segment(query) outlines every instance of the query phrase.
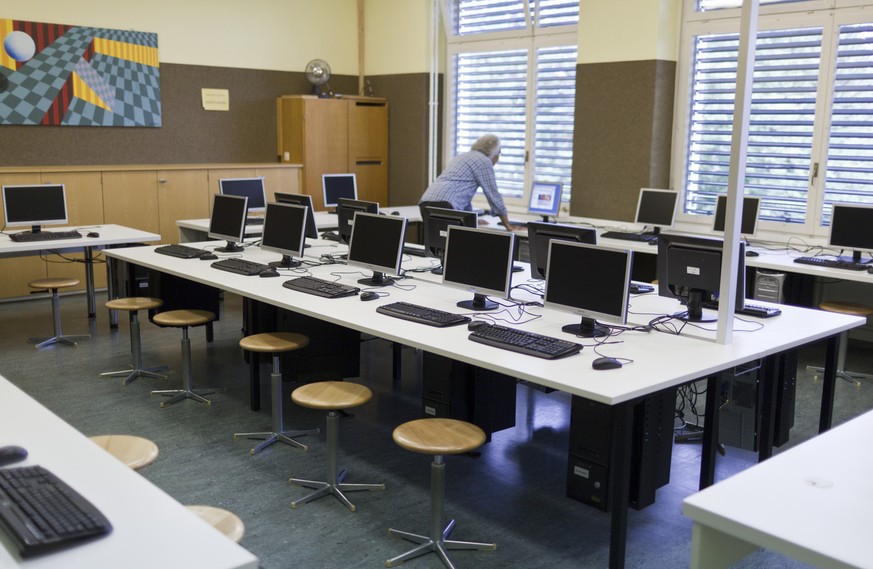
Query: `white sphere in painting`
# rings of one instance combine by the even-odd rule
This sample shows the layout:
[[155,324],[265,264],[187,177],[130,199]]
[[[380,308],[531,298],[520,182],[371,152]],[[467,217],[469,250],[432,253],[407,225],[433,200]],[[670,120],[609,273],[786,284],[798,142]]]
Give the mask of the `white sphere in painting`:
[[21,31],[13,31],[6,36],[4,43],[4,49],[11,58],[18,62],[22,62],[27,61],[35,55],[36,47],[34,40],[29,34]]

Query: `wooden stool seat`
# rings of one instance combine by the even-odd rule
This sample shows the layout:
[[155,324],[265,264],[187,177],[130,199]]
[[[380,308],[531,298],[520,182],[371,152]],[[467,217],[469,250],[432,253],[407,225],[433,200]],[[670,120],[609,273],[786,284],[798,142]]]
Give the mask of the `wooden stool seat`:
[[292,392],[292,400],[298,405],[309,408],[325,410],[341,410],[359,406],[369,401],[372,397],[372,391],[365,386],[355,383],[339,381],[326,381],[303,385]]
[[163,408],[184,399],[191,399],[211,406],[211,401],[202,396],[224,390],[214,388],[194,389],[191,368],[191,351],[189,333],[189,328],[208,324],[215,320],[215,314],[209,310],[186,309],[178,309],[158,313],[151,319],[155,324],[161,326],[182,328],[182,356],[181,360],[182,370],[182,384],[181,389],[169,390],[157,390],[150,392],[154,395],[166,396],[170,398],[163,401],[159,405]]
[[484,444],[486,437],[484,431],[476,425],[463,421],[445,418],[426,418],[410,421],[399,425],[393,432],[393,441],[404,449],[423,454],[438,455],[467,453],[477,449]]
[[37,279],[29,282],[28,286],[35,289],[44,290],[50,290],[78,286],[80,283],[79,279],[75,278],[70,278],[60,277],[58,278],[49,278]]
[[141,376],[163,379],[167,376],[156,372],[169,369],[164,365],[147,368],[142,366],[142,357],[140,327],[138,315],[140,310],[150,310],[158,308],[163,305],[163,301],[157,298],[143,297],[124,297],[107,301],[105,305],[106,309],[125,311],[129,312],[130,338],[132,362],[128,369],[100,373],[100,377],[109,377],[126,376],[121,384],[126,385]]
[[186,508],[214,527],[230,539],[237,543],[241,540],[244,534],[244,524],[240,518],[235,514],[225,509],[211,506],[199,505],[187,505]]
[[151,320],[157,325],[169,327],[194,327],[204,325],[212,322],[215,318],[215,314],[210,311],[201,310],[178,309],[159,313],[154,316]]
[[132,469],[137,470],[154,462],[159,453],[158,446],[152,441],[142,437],[130,435],[96,435],[88,438]]
[[864,316],[873,315],[873,307],[850,301],[823,301],[817,306],[822,310],[849,315]]
[[[862,379],[873,379],[873,374],[850,371],[845,369],[845,363],[847,354],[848,340],[848,332],[841,332],[839,347],[837,358],[837,365],[836,376],[860,388]],[[822,301],[818,306],[819,309],[831,312],[849,315],[866,317],[873,314],[873,307],[855,302],[838,300]],[[820,373],[824,373],[824,367],[809,365],[806,369]]]
[[137,312],[143,310],[150,310],[161,307],[164,303],[161,299],[146,297],[124,297],[106,301],[105,308],[112,310],[119,310]]
[[64,344],[72,346],[77,346],[75,339],[84,338],[90,338],[90,335],[63,335],[61,322],[59,289],[78,286],[80,282],[78,278],[64,277],[57,278],[48,278],[36,279],[28,282],[28,286],[33,289],[50,291],[51,295],[51,301],[53,328],[53,336],[40,338],[29,338],[28,341],[34,343],[36,350],[54,344]]
[[308,346],[310,341],[307,335],[290,332],[269,332],[247,336],[240,340],[239,345],[244,350],[262,353],[277,353],[297,350]]

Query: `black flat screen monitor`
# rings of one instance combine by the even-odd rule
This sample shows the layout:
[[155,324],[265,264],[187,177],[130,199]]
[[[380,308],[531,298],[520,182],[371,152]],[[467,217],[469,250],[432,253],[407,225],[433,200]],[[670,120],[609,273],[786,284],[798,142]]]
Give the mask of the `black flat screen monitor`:
[[266,205],[266,196],[263,176],[252,178],[225,178],[219,180],[219,193],[223,195],[243,196],[248,198],[248,212],[252,212],[261,213],[265,211]]
[[303,206],[308,208],[308,213],[306,219],[306,238],[315,239],[319,238],[317,227],[315,221],[314,210],[311,196],[304,194],[293,194],[277,192],[274,194],[277,203],[285,203]]
[[[687,306],[687,311],[674,314],[675,317],[691,322],[713,322],[717,320],[717,316],[702,313],[703,304],[718,300],[721,283],[721,270],[723,250],[723,240],[717,238],[663,233],[659,236],[657,262],[657,276],[659,284],[659,292],[661,296],[677,298]],[[735,310],[741,310],[745,304],[745,243],[739,242],[739,257],[736,282],[736,299]]]
[[621,325],[627,322],[628,297],[633,255],[630,250],[611,248],[581,243],[554,240],[549,242],[548,270],[545,289],[544,306],[554,308],[581,316],[581,322],[563,326],[562,331],[583,337],[596,337],[608,335],[610,329],[597,321]]
[[[447,231],[449,226],[462,226],[472,228],[476,228],[478,224],[478,216],[476,212],[435,207],[426,205],[422,210],[422,224],[424,236],[424,248],[427,255],[438,258],[443,261],[445,252]],[[432,270],[433,274],[442,274],[442,265]]]
[[862,251],[873,251],[873,206],[834,204],[833,207],[830,228],[829,245],[834,248],[852,250],[852,255],[840,259],[849,260],[858,263],[862,262]]
[[528,230],[529,256],[532,279],[545,279],[547,273],[549,244],[553,240],[571,241],[581,243],[596,244],[596,230],[579,226],[539,222],[528,222],[527,226]]
[[216,194],[213,197],[213,203],[208,234],[210,238],[227,240],[226,246],[215,249],[215,251],[226,252],[239,252],[244,249],[237,244],[243,242],[247,210],[247,197]]
[[10,227],[31,227],[31,231],[35,233],[40,231],[42,225],[64,225],[68,222],[65,194],[65,188],[63,184],[43,184],[41,185],[15,185],[3,186],[3,203],[5,218],[5,226]]
[[[741,220],[741,225],[740,234],[747,236],[754,236],[756,232],[760,205],[760,198],[744,196]],[[717,198],[714,218],[713,231],[718,232],[725,232],[725,223],[727,199],[727,195],[719,195]]]
[[400,268],[407,224],[407,218],[399,216],[389,216],[370,213],[358,212],[355,216],[348,256],[348,265],[373,270],[373,277],[358,280],[359,284],[371,286],[387,286],[395,281],[385,274],[398,275]]
[[495,310],[500,305],[488,299],[486,295],[508,297],[511,284],[513,251],[515,244],[515,235],[510,232],[498,230],[471,228],[459,226],[449,226],[444,260],[443,283],[449,286],[462,289],[473,293],[474,299],[457,302],[459,307],[475,311]]
[[544,221],[548,221],[548,216],[557,217],[561,205],[562,187],[562,183],[557,183],[535,182],[532,186],[528,210],[528,214],[541,215]]
[[674,191],[648,188],[641,188],[639,196],[635,222],[647,226],[652,226],[652,232],[657,235],[663,227],[671,227],[674,223],[678,193]]
[[270,262],[268,265],[279,268],[293,268],[301,265],[301,261],[293,259],[293,257],[302,257],[305,244],[305,236],[306,221],[309,215],[309,210],[304,206],[294,204],[268,203],[266,209],[262,237],[260,247],[264,250],[279,253],[284,257],[279,261]]
[[339,203],[339,198],[357,199],[356,176],[352,173],[345,174],[322,174],[323,194],[323,199],[324,207],[337,207]]
[[353,228],[355,214],[358,212],[371,213],[379,213],[379,204],[375,202],[343,198],[339,198],[336,210],[338,221],[338,229],[339,241],[344,244],[349,244]]

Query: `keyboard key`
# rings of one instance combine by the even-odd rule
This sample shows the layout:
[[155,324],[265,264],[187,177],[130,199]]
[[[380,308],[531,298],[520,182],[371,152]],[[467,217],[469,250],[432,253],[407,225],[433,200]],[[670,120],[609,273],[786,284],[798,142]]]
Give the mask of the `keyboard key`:
[[572,342],[521,330],[498,325],[490,325],[478,329],[472,332],[468,337],[472,341],[524,354],[547,359],[555,359],[575,354],[581,351],[582,346]]
[[404,302],[396,302],[377,307],[377,312],[398,318],[436,327],[446,327],[464,324],[470,321],[469,317],[463,316],[440,310]]

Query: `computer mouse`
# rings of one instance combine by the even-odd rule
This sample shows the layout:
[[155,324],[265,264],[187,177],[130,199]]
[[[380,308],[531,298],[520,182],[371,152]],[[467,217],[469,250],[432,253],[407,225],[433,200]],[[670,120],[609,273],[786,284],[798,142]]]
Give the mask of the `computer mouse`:
[[468,330],[473,331],[479,330],[487,327],[492,325],[489,322],[481,320],[473,320],[468,323]]
[[275,268],[270,268],[259,273],[259,277],[263,278],[276,277],[280,276],[278,272]]
[[399,217],[400,213],[399,211],[393,211],[392,210],[391,215],[398,215]]
[[369,301],[377,299],[381,296],[378,293],[370,291],[366,291],[361,293],[359,297],[361,301]]
[[867,270],[868,273],[873,274],[873,265],[872,265],[868,267]]
[[622,367],[622,363],[617,360],[613,358],[607,357],[598,357],[592,361],[592,368],[596,370],[603,370],[616,369]]
[[101,235],[97,232],[94,231],[87,233],[87,237],[92,238],[99,238],[100,236]]
[[745,255],[745,256],[750,257],[756,257],[760,255],[758,252],[751,250],[746,250]]
[[23,447],[12,445],[0,447],[0,467],[16,463],[25,459],[28,455],[27,451]]
[[218,256],[214,254],[210,253],[207,253],[202,255],[198,258],[201,260],[213,260],[218,259]]

